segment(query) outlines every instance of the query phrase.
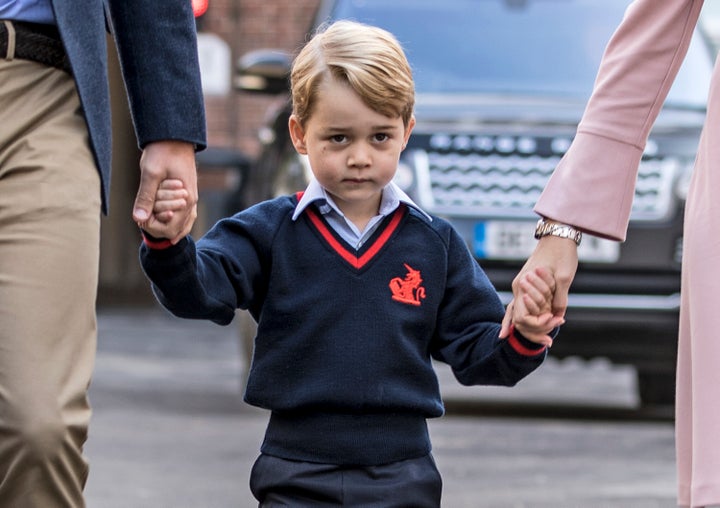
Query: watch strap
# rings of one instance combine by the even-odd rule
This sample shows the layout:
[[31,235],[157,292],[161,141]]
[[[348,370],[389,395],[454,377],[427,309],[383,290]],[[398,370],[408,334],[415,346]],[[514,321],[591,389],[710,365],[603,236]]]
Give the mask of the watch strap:
[[554,236],[569,239],[574,241],[576,245],[580,245],[582,238],[582,232],[579,230],[569,225],[553,222],[549,222],[541,218],[537,223],[534,236],[537,239],[547,236]]

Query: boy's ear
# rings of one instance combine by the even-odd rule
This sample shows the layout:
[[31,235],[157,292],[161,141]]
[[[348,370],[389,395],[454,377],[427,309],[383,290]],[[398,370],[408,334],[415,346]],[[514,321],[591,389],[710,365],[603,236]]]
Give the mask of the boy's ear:
[[416,123],[416,121],[414,116],[413,114],[410,119],[404,133],[403,148],[407,145],[409,138]]
[[303,128],[295,115],[291,115],[288,124],[290,137],[297,152],[302,155],[306,155],[307,151],[305,141],[305,133]]

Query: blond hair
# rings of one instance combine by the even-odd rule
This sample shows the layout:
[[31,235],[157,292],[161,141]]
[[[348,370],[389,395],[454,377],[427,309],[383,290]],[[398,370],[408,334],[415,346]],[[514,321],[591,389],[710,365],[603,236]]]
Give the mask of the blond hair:
[[382,29],[356,22],[342,20],[321,27],[307,44],[300,51],[294,61],[291,73],[291,90],[293,105],[293,113],[302,126],[311,117],[317,99],[318,89],[323,80],[330,78],[338,79],[348,84],[368,107],[388,117],[401,117],[406,127],[412,117],[414,104],[414,85],[411,68],[400,44],[393,35]]

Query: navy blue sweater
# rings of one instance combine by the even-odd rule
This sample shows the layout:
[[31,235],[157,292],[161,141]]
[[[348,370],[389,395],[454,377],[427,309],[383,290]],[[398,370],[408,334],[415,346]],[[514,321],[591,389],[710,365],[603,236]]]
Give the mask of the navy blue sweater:
[[438,217],[430,221],[416,210],[403,205],[385,220],[358,252],[343,241],[311,206],[294,222],[291,217],[298,200],[293,196],[266,201],[217,223],[197,244],[189,237],[164,250],[141,246],[141,262],[159,301],[176,316],[211,320],[222,325],[231,322],[237,308],[248,309],[259,324],[245,398],[248,403],[273,411],[261,451],[288,459],[338,464],[380,464],[421,456],[431,451],[425,418],[442,416],[443,406],[431,357],[449,364],[462,384],[513,385],[543,363],[546,349],[515,334],[508,340],[497,339],[504,310],[494,288],[451,225]]

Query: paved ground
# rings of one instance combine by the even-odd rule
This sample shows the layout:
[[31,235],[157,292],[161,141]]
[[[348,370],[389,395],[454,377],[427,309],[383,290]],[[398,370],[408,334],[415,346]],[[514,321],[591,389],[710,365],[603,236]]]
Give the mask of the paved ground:
[[[265,413],[243,404],[240,395],[243,366],[235,328],[172,318],[155,308],[129,310],[106,308],[99,312],[100,339],[96,375],[91,390],[94,418],[86,451],[92,466],[87,491],[89,508],[242,508],[255,506],[247,486],[248,472],[257,454],[266,419]],[[461,388],[444,368],[439,372],[450,415],[431,423],[435,457],[445,480],[444,507],[453,508],[674,508],[675,482],[672,421],[631,418],[636,401],[633,372],[601,362],[549,361],[541,370],[513,389]]]

